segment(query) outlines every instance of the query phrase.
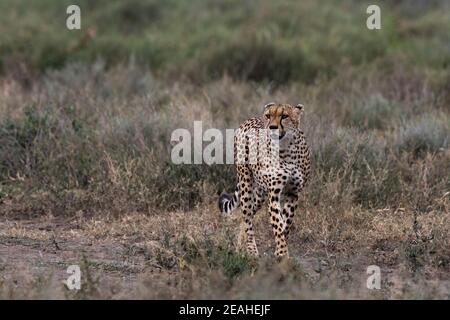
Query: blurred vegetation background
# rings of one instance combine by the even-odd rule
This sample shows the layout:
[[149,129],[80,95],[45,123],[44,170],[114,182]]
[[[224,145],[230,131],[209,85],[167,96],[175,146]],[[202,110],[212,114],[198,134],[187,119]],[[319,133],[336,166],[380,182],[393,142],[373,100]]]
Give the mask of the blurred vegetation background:
[[[70,62],[92,62],[101,57],[109,67],[133,59],[146,66],[154,73],[188,78],[197,82],[203,82],[222,77],[224,73],[241,80],[270,81],[278,84],[293,81],[309,83],[321,78],[332,78],[343,68],[370,64],[392,56],[399,56],[403,61],[435,71],[448,70],[450,61],[449,49],[450,37],[450,12],[448,0],[368,1],[310,1],[202,0],[183,1],[133,0],[126,1],[106,0],[53,1],[2,0],[0,4],[0,66],[4,73],[16,68],[29,72],[41,72],[51,68],[58,68]],[[66,27],[66,7],[71,4],[77,4],[81,7],[82,31],[69,31]],[[381,6],[382,30],[370,31],[366,28],[366,9],[371,3]]]

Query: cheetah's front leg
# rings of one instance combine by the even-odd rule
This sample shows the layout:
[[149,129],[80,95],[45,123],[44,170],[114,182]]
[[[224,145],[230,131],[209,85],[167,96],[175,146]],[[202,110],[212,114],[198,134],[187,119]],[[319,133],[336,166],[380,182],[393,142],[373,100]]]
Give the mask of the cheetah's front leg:
[[283,216],[285,220],[284,234],[287,241],[291,227],[293,223],[294,214],[297,207],[298,201],[298,195],[294,191],[290,191],[285,195],[283,209]]
[[255,213],[255,208],[253,196],[253,180],[251,172],[248,168],[239,167],[239,172],[240,170],[239,180],[240,198],[242,211],[245,223],[245,229],[247,238],[246,245],[247,252],[252,256],[258,257],[259,254],[258,251],[254,234],[253,225],[253,220]]
[[288,255],[288,252],[286,240],[284,232],[285,226],[285,222],[282,213],[280,201],[281,189],[277,188],[272,188],[269,193],[269,208],[271,219],[271,223],[276,242],[276,248],[275,255],[279,258],[283,257]]
[[284,233],[287,241],[293,221],[294,216],[298,203],[299,194],[302,188],[303,182],[301,175],[297,173],[293,175],[290,182],[285,188],[283,211],[283,216],[285,220],[285,226]]

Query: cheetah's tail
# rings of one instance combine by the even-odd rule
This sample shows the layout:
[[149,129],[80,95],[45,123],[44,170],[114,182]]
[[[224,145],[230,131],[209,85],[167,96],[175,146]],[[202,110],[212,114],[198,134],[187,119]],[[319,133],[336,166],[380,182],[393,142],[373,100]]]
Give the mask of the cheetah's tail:
[[237,185],[232,198],[229,194],[228,194],[224,192],[220,195],[218,204],[220,212],[224,215],[230,215],[234,209],[235,210],[238,207],[240,203],[238,186]]

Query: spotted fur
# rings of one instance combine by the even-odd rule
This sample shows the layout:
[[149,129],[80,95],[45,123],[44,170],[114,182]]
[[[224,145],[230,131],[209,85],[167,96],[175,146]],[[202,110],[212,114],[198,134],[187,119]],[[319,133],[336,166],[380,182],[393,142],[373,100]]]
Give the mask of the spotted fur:
[[310,152],[304,134],[300,129],[300,124],[303,112],[303,105],[295,105],[270,103],[266,105],[262,116],[245,121],[238,129],[234,139],[234,155],[238,181],[234,194],[231,196],[223,192],[219,199],[219,208],[222,214],[228,215],[240,205],[242,210],[247,238],[246,244],[248,253],[255,256],[259,256],[254,234],[253,223],[254,216],[267,199],[271,223],[276,243],[275,256],[280,257],[288,255],[287,240],[297,205],[299,194],[307,182],[310,171]]

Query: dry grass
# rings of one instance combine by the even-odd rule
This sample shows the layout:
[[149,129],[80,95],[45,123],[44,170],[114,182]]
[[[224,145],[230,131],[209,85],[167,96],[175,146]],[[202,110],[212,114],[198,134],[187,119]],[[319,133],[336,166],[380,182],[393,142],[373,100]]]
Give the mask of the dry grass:
[[[7,77],[1,78],[0,93],[0,250],[1,296],[5,298],[97,298],[448,298],[450,266],[449,220],[450,190],[449,112],[445,92],[441,90],[448,78],[438,73],[427,74],[422,68],[407,68],[394,58],[392,69],[387,72],[375,66],[357,67],[343,70],[336,79],[312,85],[292,84],[277,88],[224,78],[201,86],[181,82],[169,83],[155,79],[148,70],[133,65],[104,69],[101,62],[91,66],[75,64],[36,78],[30,89]],[[216,207],[217,193],[234,185],[233,167],[222,165],[173,165],[170,161],[170,132],[179,127],[192,129],[194,120],[204,120],[204,127],[232,128],[248,117],[259,113],[262,105],[271,100],[305,104],[307,115],[303,124],[312,149],[313,169],[311,183],[302,195],[290,244],[292,260],[278,266],[272,260],[273,242],[265,211],[257,217],[257,238],[265,258],[255,262],[239,251],[239,212],[229,221],[220,219]],[[83,274],[93,274],[83,290],[76,294],[63,290],[60,280],[66,278],[65,267],[72,263],[83,264]],[[380,265],[383,277],[382,291],[365,290],[366,267],[372,264]]]
[[[18,270],[4,261],[2,297],[51,298],[205,298],[264,298],[268,299],[361,298],[447,298],[449,293],[448,272],[448,244],[449,217],[439,212],[431,212],[417,219],[415,228],[413,213],[403,210],[393,210],[333,212],[340,217],[338,228],[334,219],[325,218],[328,214],[317,212],[313,215],[309,209],[299,212],[296,218],[297,230],[291,240],[291,260],[280,264],[275,263],[272,256],[273,240],[264,214],[258,216],[256,227],[263,258],[259,261],[253,261],[238,252],[240,217],[225,221],[216,214],[215,206],[211,205],[188,212],[173,212],[160,216],[131,213],[118,218],[95,217],[86,219],[82,214],[67,220],[46,216],[32,221],[21,221],[19,229],[14,221],[1,227],[10,231],[1,233],[3,247],[15,248],[15,253],[27,257]],[[74,263],[82,265],[83,275],[90,274],[93,280],[82,282],[89,290],[76,293],[65,291],[60,281],[66,278],[65,267]],[[382,270],[382,291],[372,291],[365,288],[367,265],[378,264]],[[38,257],[37,251],[42,251],[44,256]],[[57,242],[58,248],[53,246],[53,238]],[[47,231],[36,232],[36,228],[43,229]]]
[[[351,0],[336,2],[282,0],[278,1],[118,1],[98,2],[79,0],[82,11],[82,31],[69,31],[62,27],[65,10],[70,1],[1,0],[0,5],[0,251],[0,298],[56,299],[121,298],[268,298],[272,299],[351,298],[396,299],[450,298],[450,104],[449,1],[379,1],[382,11],[382,30],[368,31],[365,24],[367,2]],[[273,238],[264,209],[256,218],[256,235],[262,258],[256,262],[241,251],[243,238],[239,210],[230,220],[220,218],[216,205],[218,192],[233,190],[236,175],[231,165],[174,165],[170,158],[172,130],[182,127],[192,131],[194,121],[203,120],[203,128],[235,128],[247,118],[260,114],[262,106],[271,101],[305,104],[307,114],[302,124],[312,150],[312,173],[309,185],[302,194],[290,242],[291,259],[277,264],[273,256]],[[67,291],[61,281],[67,278],[66,267],[76,263],[82,268],[82,291]],[[381,291],[366,289],[367,266],[375,264],[382,269]]]

